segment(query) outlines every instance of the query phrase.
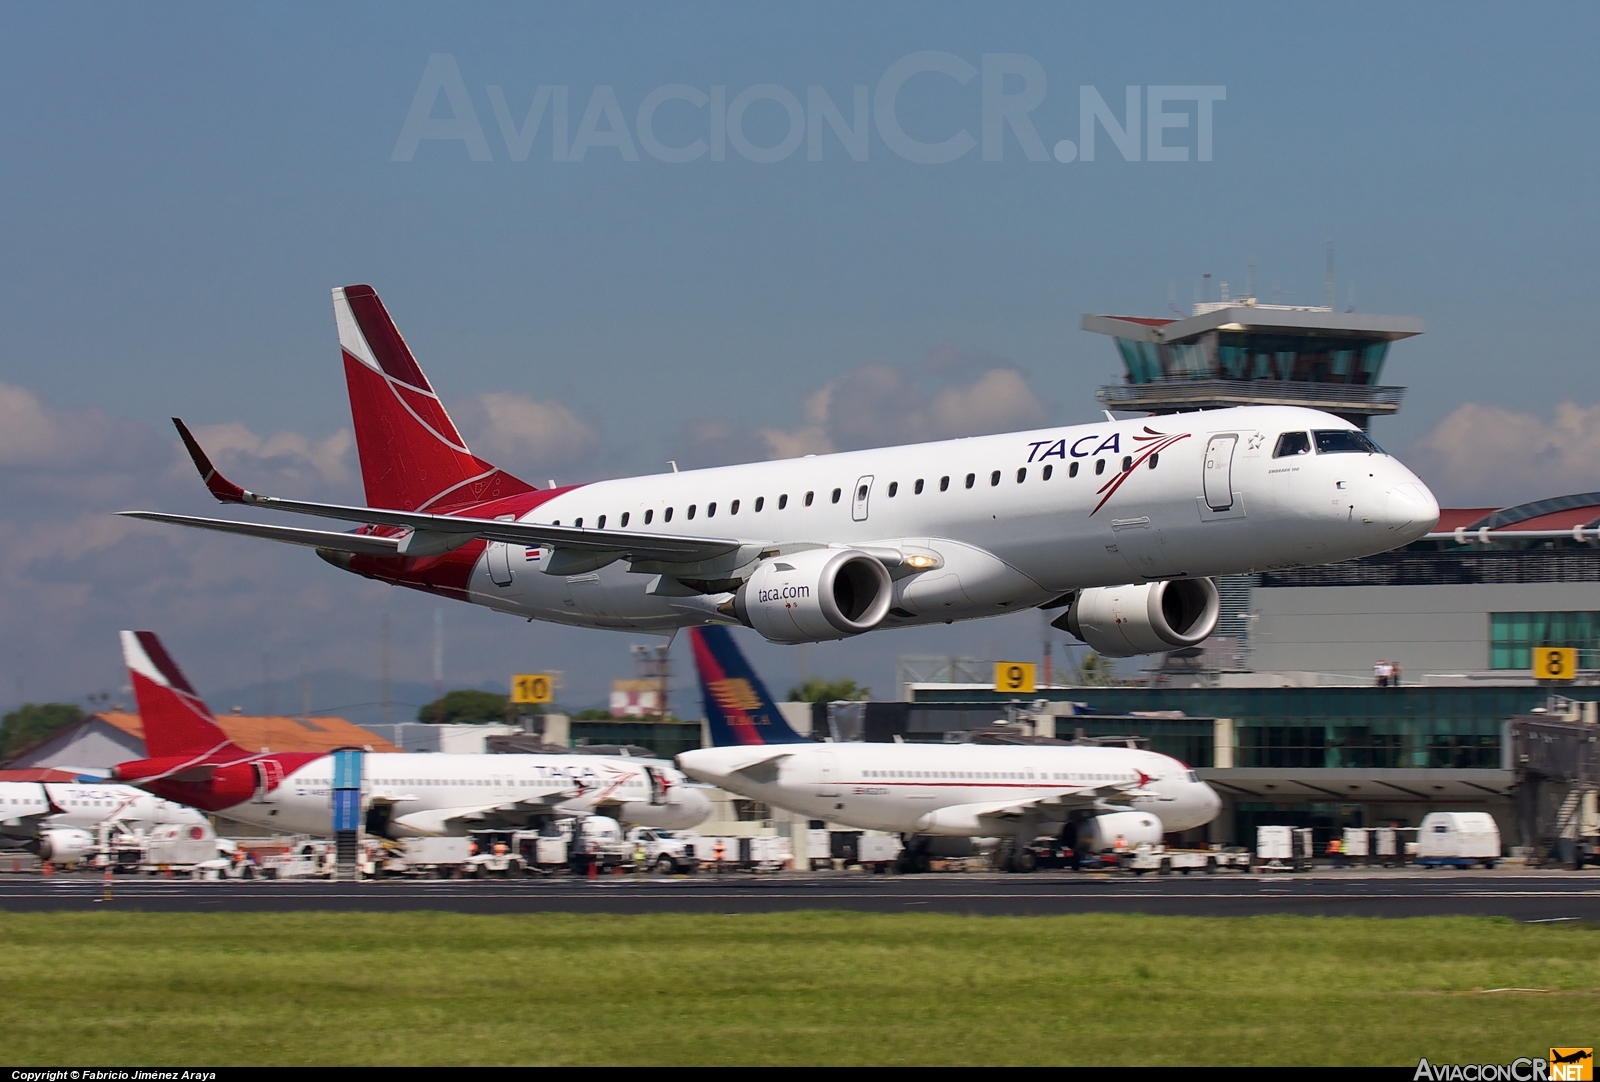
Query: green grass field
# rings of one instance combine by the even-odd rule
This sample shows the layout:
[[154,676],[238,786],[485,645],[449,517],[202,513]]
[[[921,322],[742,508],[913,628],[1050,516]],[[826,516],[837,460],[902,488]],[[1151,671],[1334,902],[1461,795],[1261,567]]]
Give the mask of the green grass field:
[[[1555,1046],[1600,1044],[1600,937],[1594,926],[1527,926],[1500,919],[1163,918],[1128,915],[1015,918],[830,913],[647,916],[392,914],[11,914],[0,914],[0,1043],[12,1065],[450,1064],[1392,1064],[1507,1061]],[[1506,987],[1545,991],[1484,993]]]

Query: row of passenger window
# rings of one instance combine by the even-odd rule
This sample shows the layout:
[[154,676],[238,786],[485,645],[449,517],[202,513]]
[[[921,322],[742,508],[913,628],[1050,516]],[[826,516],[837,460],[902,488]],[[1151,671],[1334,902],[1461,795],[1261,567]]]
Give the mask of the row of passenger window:
[[[993,470],[988,480],[992,487],[1000,486],[1004,471]],[[1053,478],[1054,464],[1046,464],[1039,473],[1041,481]],[[1123,456],[1120,469],[1126,473],[1134,468],[1133,456]],[[964,479],[964,488],[969,489],[976,487],[977,473],[967,473]],[[705,518],[714,518],[719,504],[714,501],[705,505]],[[899,494],[899,481],[892,481],[887,487],[887,497],[894,498]],[[1016,470],[1016,484],[1025,483],[1029,471],[1027,466]],[[620,529],[630,526],[631,512],[623,512],[617,521]],[[735,499],[728,504],[728,515],[738,515],[742,501]],[[757,514],[764,510],[765,497],[756,497],[751,510]],[[1094,475],[1104,475],[1107,459],[1096,459]],[[951,477],[947,475],[940,478],[938,488],[942,493],[950,489]],[[1074,461],[1068,465],[1068,477],[1076,477],[1080,471],[1080,462]],[[925,490],[925,478],[914,481],[913,493],[920,496]],[[685,520],[696,519],[698,504],[690,504],[686,509]],[[654,509],[646,509],[641,520],[644,525],[653,525]],[[673,521],[674,507],[666,507],[662,514],[663,524]],[[829,503],[838,504],[842,497],[842,488],[833,488]],[[814,504],[815,491],[807,491],[802,504],[808,508]],[[867,485],[861,485],[856,495],[856,500],[866,500],[869,494]],[[1148,468],[1156,469],[1160,455],[1152,453],[1146,461]],[[778,496],[777,508],[782,511],[788,507],[789,495]],[[597,516],[594,529],[606,529],[607,515]],[[584,528],[584,516],[573,519],[573,526]],[[561,520],[554,520],[551,525],[560,526]]]
[[863,775],[868,778],[881,779],[983,780],[1059,781],[1074,782],[1117,782],[1133,780],[1133,775],[1125,773],[1094,773],[1007,771],[994,772],[968,771],[864,770]]

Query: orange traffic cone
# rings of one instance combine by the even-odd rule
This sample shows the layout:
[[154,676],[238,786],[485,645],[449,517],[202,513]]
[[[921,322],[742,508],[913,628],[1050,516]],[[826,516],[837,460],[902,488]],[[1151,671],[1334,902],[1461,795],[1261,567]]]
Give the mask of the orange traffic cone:
[[107,866],[103,879],[103,892],[102,901],[109,902],[112,900],[112,895],[113,875],[111,867]]
[[598,878],[598,862],[591,860],[588,866],[587,878],[593,880]]
[[53,874],[53,869],[50,861],[42,861],[41,874],[44,876],[49,876]]

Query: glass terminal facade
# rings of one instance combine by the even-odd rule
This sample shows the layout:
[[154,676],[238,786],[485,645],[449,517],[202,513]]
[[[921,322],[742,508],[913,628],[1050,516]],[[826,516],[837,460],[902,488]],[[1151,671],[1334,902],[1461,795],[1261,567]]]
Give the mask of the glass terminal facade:
[[1158,343],[1120,337],[1114,338],[1127,370],[1129,384],[1145,384],[1184,379],[1268,380],[1289,382],[1375,386],[1388,351],[1389,340],[1347,336],[1325,336],[1213,331],[1182,342]]
[[[1271,688],[1081,688],[1043,690],[1036,698],[1084,700],[1095,718],[1062,717],[1057,720],[1057,737],[1070,738],[1075,727],[1083,727],[1087,735],[1150,735],[1150,748],[1182,757],[1193,766],[1213,766],[1209,749],[1202,754],[1193,743],[1201,739],[1199,731],[1156,734],[1157,727],[1214,718],[1233,719],[1235,768],[1423,768],[1500,769],[1504,720],[1545,704],[1550,689],[1538,687],[1377,687]],[[917,702],[1008,702],[1009,698],[990,691],[969,688],[942,690],[917,688]],[[1189,718],[1129,717],[1134,712],[1181,712]],[[1186,755],[1172,749],[1179,741],[1187,743]]]
[[1553,612],[1502,612],[1490,614],[1490,668],[1500,670],[1528,670],[1532,664],[1532,650],[1537,647],[1572,647],[1578,651],[1578,667],[1582,670],[1600,669],[1600,611],[1557,611]]

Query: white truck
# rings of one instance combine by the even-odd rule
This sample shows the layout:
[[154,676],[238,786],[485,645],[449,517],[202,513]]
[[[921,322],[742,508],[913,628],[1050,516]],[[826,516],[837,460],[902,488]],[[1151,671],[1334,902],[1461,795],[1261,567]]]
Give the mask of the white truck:
[[[702,836],[697,839],[696,847],[701,867],[718,870],[777,871],[791,864],[794,858],[793,849],[789,837],[771,835],[738,835],[734,836]],[[719,842],[722,859],[718,863]]]
[[1416,863],[1428,868],[1444,866],[1465,868],[1479,863],[1485,869],[1492,869],[1501,860],[1501,843],[1498,828],[1492,816],[1485,812],[1435,812],[1426,814],[1418,831]]
[[636,871],[653,870],[660,874],[693,874],[699,867],[701,840],[699,834],[693,831],[671,831],[652,828],[637,827],[627,832],[626,841],[633,851],[633,864]]
[[1246,873],[1251,871],[1251,858],[1248,852],[1239,847],[1227,848],[1217,845],[1203,850],[1170,848],[1160,844],[1141,843],[1121,859],[1119,866],[1138,875],[1153,871],[1162,876],[1176,872],[1185,876],[1197,871],[1210,875],[1230,868]]
[[441,879],[454,878],[471,859],[471,839],[464,837],[405,838],[397,860],[386,862],[385,871],[410,876],[429,876]]

